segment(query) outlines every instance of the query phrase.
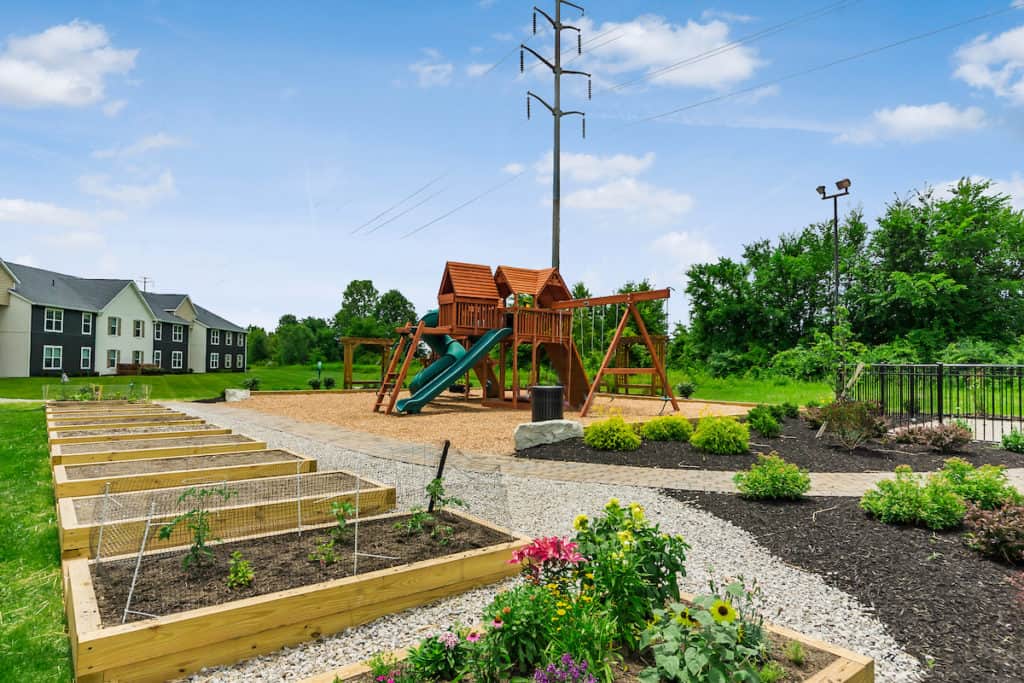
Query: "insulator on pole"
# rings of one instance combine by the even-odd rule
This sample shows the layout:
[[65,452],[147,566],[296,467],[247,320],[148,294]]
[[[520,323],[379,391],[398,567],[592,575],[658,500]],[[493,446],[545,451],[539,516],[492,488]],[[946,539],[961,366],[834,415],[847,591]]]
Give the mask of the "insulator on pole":
[[529,121],[531,117],[531,109],[530,98],[528,94],[526,98],[527,110],[527,117]]
[[520,53],[520,72],[524,74],[524,52],[521,48]]
[[581,117],[582,127],[582,135],[583,139],[586,139],[586,121],[585,117]]
[[582,53],[581,32],[577,32],[577,40],[578,54],[581,55]]
[[533,14],[533,22],[532,31],[535,36],[537,32],[537,16],[535,11]]
[[590,78],[588,78],[588,100],[592,100],[592,82]]

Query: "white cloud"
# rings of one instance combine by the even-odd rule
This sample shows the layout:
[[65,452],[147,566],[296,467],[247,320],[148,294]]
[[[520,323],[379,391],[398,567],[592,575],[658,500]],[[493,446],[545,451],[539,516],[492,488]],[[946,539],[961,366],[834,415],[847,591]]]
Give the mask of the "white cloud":
[[[958,49],[954,56],[958,65],[953,75],[975,88],[991,90],[997,96],[1009,99],[1016,104],[1024,104],[1024,26],[1020,26],[993,37],[984,34]],[[1014,7],[1021,7],[1022,3],[1016,3]]]
[[103,104],[103,113],[108,117],[112,118],[118,116],[127,104],[126,100],[113,100]]
[[887,140],[911,142],[918,142],[937,138],[954,133],[980,129],[987,125],[985,112],[980,108],[975,106],[959,109],[945,102],[916,106],[906,105],[875,111],[870,122],[839,135],[836,141],[862,144]]
[[422,51],[427,58],[409,65],[409,70],[416,74],[419,87],[426,88],[449,85],[455,68],[452,63],[443,61],[442,55],[437,49],[427,48]]
[[79,248],[96,247],[102,245],[105,241],[104,236],[100,233],[94,231],[84,230],[75,230],[56,235],[49,235],[43,238],[44,243],[52,247],[59,248]]
[[673,220],[692,209],[694,201],[690,195],[659,187],[628,177],[623,177],[592,188],[586,188],[572,192],[563,198],[567,207],[576,209],[624,212],[635,218],[655,223],[665,223]]
[[[584,60],[590,68],[586,70],[610,76],[640,71],[649,73],[725,45],[731,41],[729,24],[719,20],[714,20],[704,24],[690,20],[685,24],[673,24],[659,16],[645,15],[624,23],[607,22],[598,27],[587,21],[581,22],[589,35],[606,32],[614,32],[615,40],[605,43],[597,53],[589,54],[584,50]],[[698,62],[670,69],[650,79],[650,84],[721,89],[750,78],[758,67],[766,63],[758,57],[757,49],[747,46],[739,46]]]
[[471,77],[478,77],[483,75],[490,71],[494,64],[484,63],[472,63],[466,66],[466,73]]
[[42,225],[62,226],[72,228],[86,228],[92,226],[95,222],[95,218],[89,213],[57,206],[53,204],[21,199],[0,199],[0,223],[10,223],[35,226]]
[[173,174],[169,171],[164,171],[153,183],[146,185],[133,185],[112,183],[107,175],[92,175],[79,177],[79,185],[82,191],[88,194],[121,203],[145,206],[162,199],[175,196],[177,192]]
[[[654,164],[655,152],[649,152],[641,157],[627,154],[618,154],[604,157],[586,154],[562,153],[561,158],[561,168],[563,176],[577,182],[590,183],[615,178],[635,176],[647,170]],[[552,170],[553,155],[550,151],[535,164],[535,168],[541,181],[546,182],[550,181]]]
[[160,132],[153,135],[144,137],[129,145],[118,148],[111,148],[93,151],[92,156],[99,159],[121,157],[132,157],[141,155],[154,150],[184,146],[188,141],[172,136],[166,133]]
[[706,9],[701,13],[701,19],[705,21],[719,19],[727,22],[740,23],[748,23],[757,19],[757,17],[750,15],[736,13],[722,10]]
[[[992,184],[990,191],[994,193],[1010,196],[1013,208],[1017,210],[1024,210],[1024,175],[1015,172],[1009,179],[992,179],[977,175],[969,177],[974,182],[989,180]],[[939,198],[949,198],[959,181],[956,181],[945,181],[937,183],[934,187],[935,196]]]
[[504,172],[513,175],[517,175],[521,173],[525,170],[525,167],[522,163],[513,162],[505,165],[502,169]]
[[106,79],[111,75],[126,73],[132,69],[139,50],[122,50],[114,48],[103,26],[75,20],[70,23],[51,27],[40,33],[22,37],[10,37],[0,57],[0,102],[21,107],[54,106],[69,106],[78,107],[98,103],[105,98]]
[[501,33],[494,33],[490,36],[494,39],[501,42],[509,42],[514,40],[515,38],[514,34],[506,32]]

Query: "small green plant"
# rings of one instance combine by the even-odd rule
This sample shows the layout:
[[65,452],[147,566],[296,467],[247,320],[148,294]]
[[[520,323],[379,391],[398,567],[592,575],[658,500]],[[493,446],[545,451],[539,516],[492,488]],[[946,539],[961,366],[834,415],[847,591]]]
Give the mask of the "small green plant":
[[732,417],[705,417],[700,420],[696,429],[690,438],[690,442],[693,446],[702,451],[715,454],[740,454],[747,453],[749,449],[749,428]]
[[758,673],[758,679],[760,683],[776,683],[783,680],[786,676],[786,670],[777,662],[771,659],[762,666]]
[[340,541],[344,539],[348,533],[348,524],[347,519],[358,513],[355,506],[351,501],[345,500],[343,501],[336,501],[331,503],[331,512],[337,521],[337,526],[331,530],[331,535],[335,540]]
[[690,398],[695,392],[697,387],[694,382],[685,380],[678,383],[675,388],[676,394],[680,397],[686,399]]
[[586,427],[584,434],[584,443],[588,446],[597,450],[614,451],[633,451],[640,447],[643,439],[619,416],[614,416],[605,420],[594,423]]
[[184,523],[191,533],[192,539],[189,549],[182,560],[183,569],[187,570],[204,563],[214,555],[208,546],[209,541],[217,539],[212,537],[209,513],[206,507],[206,500],[216,496],[225,501],[238,494],[236,490],[223,486],[216,488],[200,488],[191,487],[182,493],[177,500],[179,504],[192,501],[192,507],[186,512],[177,516],[168,523],[160,527],[158,535],[161,540],[169,540],[178,524]]
[[435,541],[440,545],[445,546],[449,545],[454,535],[454,529],[451,525],[437,524],[432,528],[430,535],[431,539]]
[[860,502],[861,508],[884,523],[903,524],[920,524],[934,530],[948,529],[958,526],[963,519],[966,509],[963,498],[955,491],[948,479],[940,474],[932,475],[923,484],[920,475],[915,475],[909,466],[901,465],[895,469],[896,479],[877,482],[876,488],[865,493]]
[[255,575],[248,560],[244,559],[241,551],[234,551],[231,555],[227,585],[231,589],[243,588],[251,585]]
[[1004,466],[986,464],[976,468],[971,463],[959,458],[948,458],[939,474],[946,479],[956,493],[984,510],[989,510],[1008,504],[1024,504],[1024,497],[1009,483]]
[[693,426],[689,419],[679,416],[664,416],[651,419],[641,426],[641,437],[650,441],[677,441],[684,442],[688,441],[693,432]]
[[802,667],[804,665],[806,654],[802,644],[799,641],[793,640],[788,642],[784,649],[784,655],[789,662],[798,667]]
[[886,423],[877,404],[864,401],[838,400],[824,407],[821,414],[826,424],[826,431],[840,446],[852,451],[869,439],[881,437],[886,431]]
[[[419,679],[411,672],[406,664],[399,662],[393,652],[375,653],[367,662],[374,683],[389,681],[393,683],[419,683]],[[336,683],[340,683],[340,679],[336,679]]]
[[319,390],[321,386],[321,380],[317,378],[311,378],[307,383],[310,388],[314,390]]
[[747,472],[738,472],[733,476],[739,492],[745,497],[755,499],[774,499],[793,500],[798,499],[810,489],[811,484],[808,471],[785,461],[774,451],[768,455],[758,454],[758,462],[752,465]]
[[334,377],[325,377],[323,380],[323,384],[324,388],[328,390],[333,389],[336,385],[336,381]]
[[1001,444],[1003,449],[1016,453],[1024,453],[1024,433],[1014,429],[1008,433],[1003,435],[1001,439]]
[[950,424],[934,425],[919,427],[905,431],[910,432],[916,442],[927,446],[932,450],[942,453],[952,453],[960,451],[971,441],[972,433],[970,429],[954,423]]
[[417,535],[425,532],[428,524],[434,521],[434,516],[421,507],[417,506],[412,508],[407,519],[403,521],[395,522],[394,528],[405,532],[409,536]]
[[322,569],[329,565],[335,564],[338,560],[335,548],[335,540],[332,538],[318,538],[317,543],[313,551],[309,553],[308,558],[309,562],[315,562],[319,563]]
[[260,386],[261,380],[257,377],[246,377],[242,382],[242,387],[251,391],[258,391]]
[[433,508],[436,513],[441,513],[446,508],[452,506],[466,508],[468,507],[462,499],[454,496],[448,495],[445,489],[443,479],[439,477],[432,480],[426,487],[426,492],[434,504]]
[[782,410],[783,416],[787,418],[794,419],[799,417],[799,407],[794,403],[789,402],[785,402],[780,405]]
[[747,424],[765,438],[773,438],[778,437],[781,433],[781,426],[778,419],[775,415],[775,411],[769,406],[760,405],[750,410],[747,416]]
[[457,630],[447,630],[436,636],[432,636],[421,640],[419,644],[409,649],[407,659],[409,672],[419,681],[445,681],[456,680],[466,666],[469,652],[468,644],[461,638]]

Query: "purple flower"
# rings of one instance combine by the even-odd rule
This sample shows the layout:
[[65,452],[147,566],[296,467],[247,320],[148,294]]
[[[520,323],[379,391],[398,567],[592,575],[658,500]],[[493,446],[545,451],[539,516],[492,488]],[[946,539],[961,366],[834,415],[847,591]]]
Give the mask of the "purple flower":
[[454,633],[450,631],[446,631],[438,636],[438,640],[446,649],[451,650],[457,646],[459,642],[459,637]]

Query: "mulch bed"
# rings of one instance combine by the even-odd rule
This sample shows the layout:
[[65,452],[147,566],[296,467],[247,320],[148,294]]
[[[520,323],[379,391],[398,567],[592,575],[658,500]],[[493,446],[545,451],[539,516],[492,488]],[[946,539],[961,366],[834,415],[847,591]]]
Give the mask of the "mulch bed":
[[820,439],[815,439],[816,431],[799,419],[785,419],[780,437],[768,439],[752,431],[750,441],[751,453],[741,455],[718,455],[705,453],[684,442],[662,442],[644,441],[639,450],[628,452],[614,452],[591,449],[579,438],[534,447],[517,452],[516,457],[550,460],[672,469],[700,469],[722,471],[746,469],[756,461],[756,453],[776,451],[787,461],[813,472],[855,472],[892,471],[900,464],[908,464],[918,471],[933,471],[941,468],[944,460],[955,455],[975,464],[1000,464],[1012,467],[1024,467],[1024,455],[1003,450],[990,443],[973,442],[956,454],[933,453],[922,446],[873,441],[851,451],[830,444],[827,433]]
[[971,682],[1024,681],[1024,571],[986,559],[966,547],[961,532],[933,532],[922,528],[885,525],[866,516],[854,498],[816,498],[796,503],[751,502],[731,494],[662,491],[665,495],[693,504],[748,531],[765,547],[788,563],[821,575],[826,582],[856,597],[875,612],[899,643],[924,662],[934,660],[929,681]]
[[[166,552],[144,557],[131,605],[132,610],[157,615],[165,615],[346,577],[353,575],[353,534],[335,545],[337,563],[325,565],[307,559],[318,542],[328,538],[327,530],[305,530],[301,535],[291,532],[221,544],[211,547],[215,557],[202,566],[187,572],[181,567],[185,551]],[[359,528],[358,574],[484,547],[512,540],[509,536],[459,517],[442,513],[438,518],[454,529],[451,539],[445,546],[431,538],[429,532],[411,535],[393,527],[398,518],[361,522]],[[92,568],[94,585],[103,625],[120,624],[135,566],[135,557],[103,563],[100,573]],[[247,588],[231,590],[226,585],[230,556],[233,551],[240,551],[256,573],[253,584]],[[129,614],[129,622],[146,618]]]

